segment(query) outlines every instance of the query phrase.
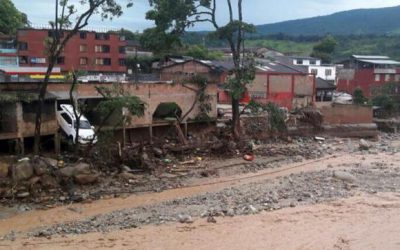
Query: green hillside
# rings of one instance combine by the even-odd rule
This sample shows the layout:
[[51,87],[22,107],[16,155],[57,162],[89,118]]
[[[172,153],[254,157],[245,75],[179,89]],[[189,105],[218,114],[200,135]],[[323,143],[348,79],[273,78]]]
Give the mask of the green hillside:
[[330,15],[282,22],[257,26],[258,33],[264,35],[282,33],[295,36],[302,35],[323,35],[329,33],[335,35],[351,35],[374,34],[400,34],[400,24],[399,20],[400,16],[400,6],[393,7],[374,9],[360,9],[340,12]]

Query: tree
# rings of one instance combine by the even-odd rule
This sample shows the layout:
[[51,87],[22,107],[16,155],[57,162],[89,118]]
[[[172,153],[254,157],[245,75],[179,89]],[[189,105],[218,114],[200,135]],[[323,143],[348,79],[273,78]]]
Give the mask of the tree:
[[358,88],[354,90],[353,97],[353,102],[358,105],[359,105],[366,104],[364,103],[368,100],[367,99],[364,95],[362,89]]
[[17,29],[25,26],[29,24],[27,17],[25,14],[17,10],[17,9],[12,2],[13,1],[7,0],[0,0],[0,33],[6,34],[7,35],[11,35],[15,34]]
[[223,57],[223,54],[224,53],[215,51],[216,52],[210,51],[205,47],[201,45],[191,45],[193,46],[189,46],[187,50],[183,53],[184,55],[192,57],[196,59],[205,60],[214,60],[219,59]]
[[320,58],[322,61],[322,63],[331,63],[332,61],[332,56],[334,52],[337,45],[338,45],[336,39],[331,35],[329,35],[324,38],[316,45],[313,47],[313,51],[311,55],[313,57]]
[[234,68],[230,71],[226,87],[231,94],[232,100],[232,131],[235,138],[240,138],[240,114],[239,110],[240,100],[246,89],[246,84],[253,80],[255,72],[252,60],[244,55],[244,45],[245,33],[255,32],[255,27],[243,21],[242,0],[237,0],[237,16],[235,16],[234,9],[232,4],[233,0],[226,0],[229,19],[225,25],[220,25],[217,21],[217,9],[218,5],[216,0],[193,0],[181,1],[177,0],[173,1],[167,0],[150,0],[150,4],[154,8],[146,14],[147,19],[155,21],[157,33],[163,36],[170,36],[175,39],[177,35],[181,36],[187,28],[199,22],[209,22],[215,29],[215,35],[221,40],[225,40],[231,51]]
[[[122,6],[115,0],[79,0],[80,7],[78,12],[78,7],[73,4],[70,4],[70,0],[56,0],[55,21],[50,23],[53,36],[46,41],[47,45],[47,49],[48,67],[43,81],[39,87],[39,91],[38,106],[36,114],[34,145],[34,153],[39,155],[40,147],[41,123],[41,119],[45,96],[50,76],[59,56],[70,39],[89,24],[90,18],[94,15],[100,15],[102,19],[111,19],[120,16],[122,13]],[[132,6],[131,0],[125,0],[127,3],[127,8]],[[60,33],[67,29],[66,34],[62,37]]]

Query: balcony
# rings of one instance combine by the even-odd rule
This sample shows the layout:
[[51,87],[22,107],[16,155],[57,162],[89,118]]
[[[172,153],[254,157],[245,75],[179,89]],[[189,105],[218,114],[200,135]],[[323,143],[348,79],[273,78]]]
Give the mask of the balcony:
[[17,49],[10,49],[4,48],[0,48],[0,54],[17,54]]
[[374,72],[374,74],[396,74],[396,69],[375,69]]

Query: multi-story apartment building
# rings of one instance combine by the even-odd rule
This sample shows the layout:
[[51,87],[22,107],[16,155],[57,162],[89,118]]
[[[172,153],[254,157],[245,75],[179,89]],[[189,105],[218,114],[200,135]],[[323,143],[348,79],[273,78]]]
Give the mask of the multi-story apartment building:
[[[82,70],[91,73],[126,73],[125,58],[125,51],[126,41],[117,34],[112,32],[104,33],[100,33],[92,31],[81,31],[72,37],[67,44],[57,61],[56,66],[61,68],[61,72],[67,72],[73,70]],[[45,29],[32,29],[28,28],[18,30],[17,34],[19,65],[22,67],[46,67],[48,63],[46,53],[46,40],[53,36],[53,31]],[[68,31],[60,32],[61,37],[66,35]]]

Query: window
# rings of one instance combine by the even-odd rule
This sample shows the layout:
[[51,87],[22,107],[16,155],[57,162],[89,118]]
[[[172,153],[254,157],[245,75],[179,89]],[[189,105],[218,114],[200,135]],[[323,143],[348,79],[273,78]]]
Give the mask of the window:
[[95,39],[98,40],[108,40],[110,39],[110,35],[106,33],[96,33],[95,35]]
[[96,45],[95,48],[95,52],[98,53],[109,53],[110,51],[110,46],[108,45]]
[[311,69],[311,73],[315,75],[318,75],[318,69]]
[[69,124],[72,125],[72,121],[71,117],[67,114],[66,113],[62,113],[61,115],[64,120]]
[[109,58],[103,58],[103,65],[111,65],[111,59]]
[[80,59],[80,65],[87,65],[88,63],[88,58],[84,57],[83,57],[81,58]]
[[86,39],[87,37],[87,32],[81,31],[79,35],[80,35],[80,39]]
[[97,65],[104,65],[108,66],[111,65],[111,59],[109,58],[96,58],[95,63]]
[[375,74],[375,82],[379,82],[380,80],[380,74]]
[[327,76],[331,76],[332,74],[332,69],[326,69],[325,72],[326,77]]
[[58,57],[57,60],[57,64],[64,64],[65,62],[65,57]]
[[24,51],[28,50],[28,43],[26,42],[19,42],[19,47],[18,45],[19,50]]
[[19,62],[22,64],[28,64],[28,58],[29,60],[28,56],[20,56],[19,58]]
[[395,75],[395,80],[396,82],[400,81],[400,74],[396,74],[398,75]]
[[102,45],[102,52],[105,53],[109,53],[110,51],[110,46],[108,45]]
[[[49,30],[48,33],[48,37],[55,37],[55,36],[57,33],[55,31],[51,30]],[[64,37],[64,32],[60,31],[58,33],[60,38]]]
[[125,59],[119,59],[119,65],[121,66],[125,66],[126,64],[126,63]]
[[386,74],[385,77],[385,82],[389,82],[391,78],[391,75],[390,74]]
[[81,45],[80,46],[80,52],[87,52],[87,45],[83,44]]
[[302,65],[303,64],[303,60],[301,59],[297,59],[297,64]]
[[95,63],[97,65],[103,65],[103,59],[101,58],[96,58]]
[[125,54],[125,50],[126,52],[125,47],[126,46],[120,46],[119,49],[119,53],[121,54]]
[[316,65],[316,60],[310,60],[310,65]]

